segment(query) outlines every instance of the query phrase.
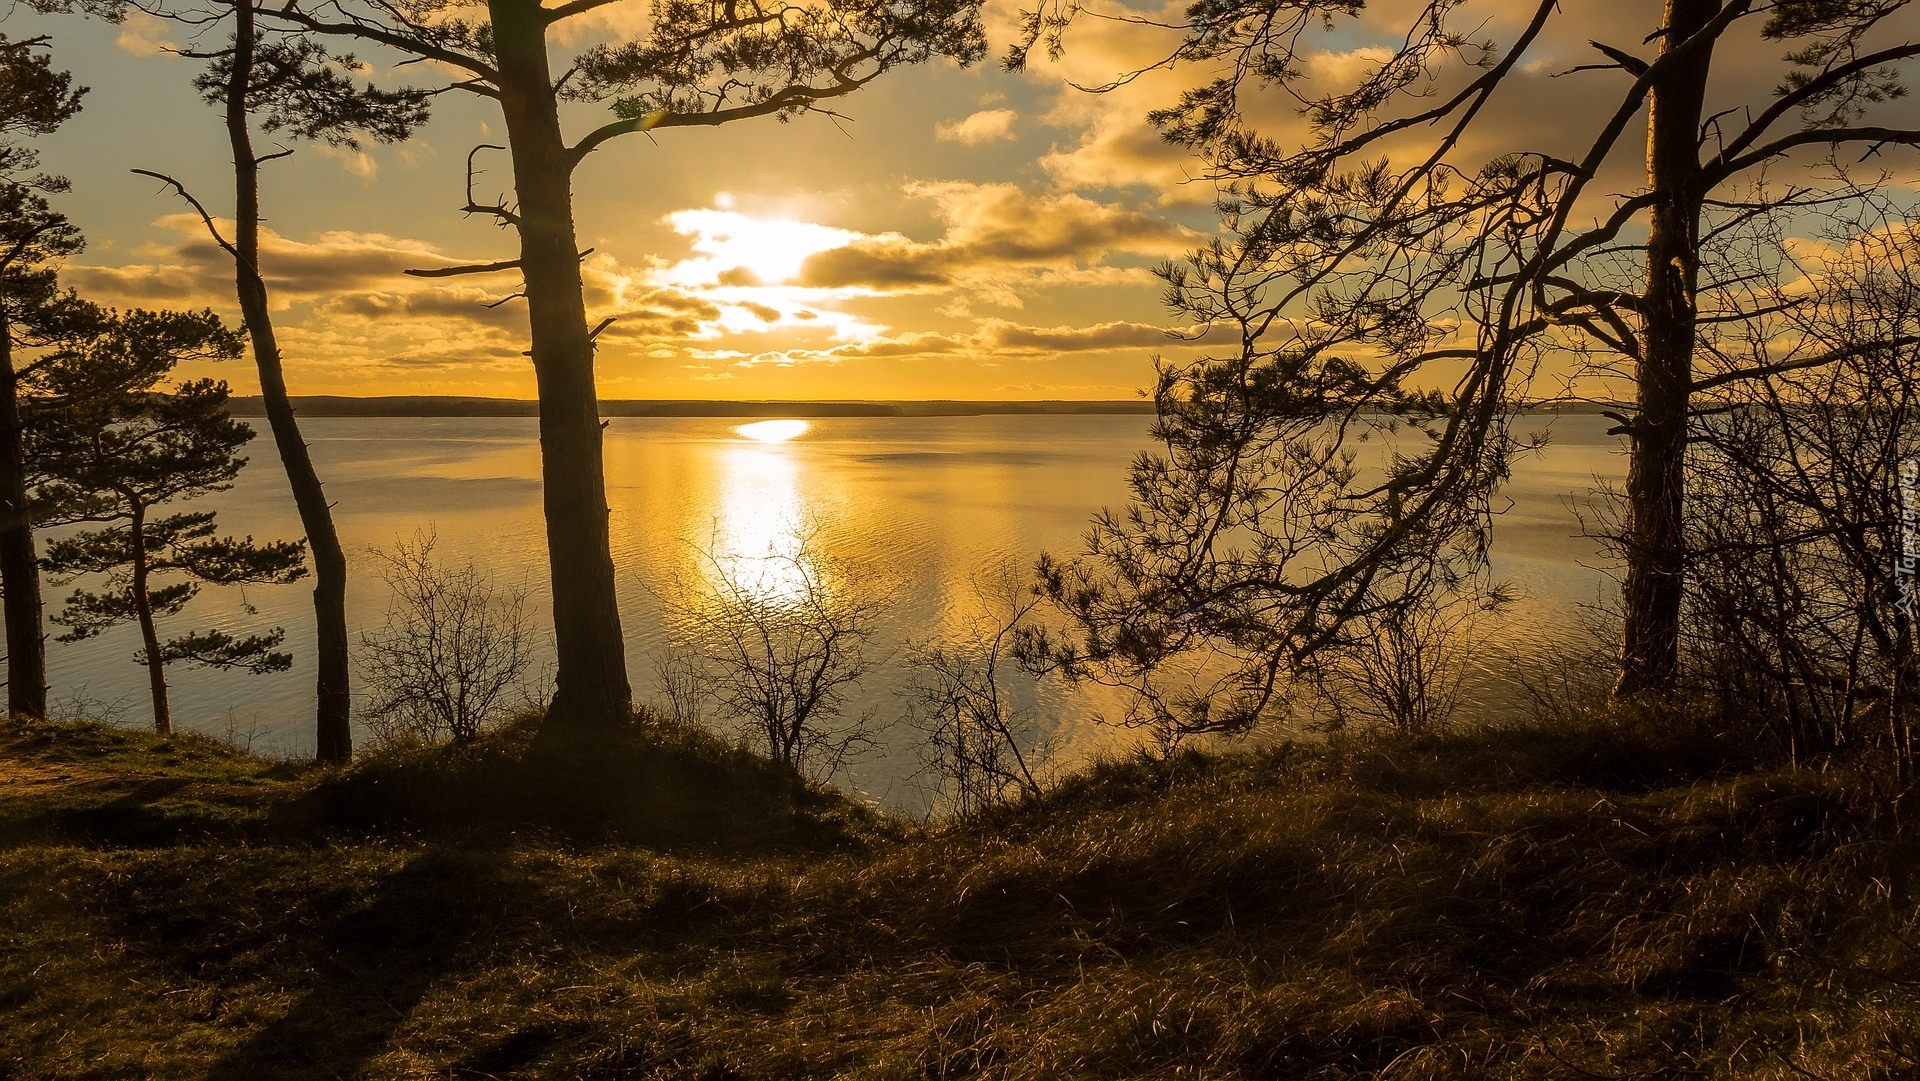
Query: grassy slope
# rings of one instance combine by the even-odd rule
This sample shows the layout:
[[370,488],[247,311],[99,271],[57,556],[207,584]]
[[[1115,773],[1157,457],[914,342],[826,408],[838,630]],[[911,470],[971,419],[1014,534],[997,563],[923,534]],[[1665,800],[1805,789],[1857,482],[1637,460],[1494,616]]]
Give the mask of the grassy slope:
[[[929,833],[893,825],[696,737],[655,732],[577,761],[548,762],[517,732],[473,753],[411,756],[305,777],[195,739],[166,742],[95,726],[0,727],[0,1078],[607,1077],[767,1078],[1080,1077],[1911,1077],[1920,1069],[1913,850],[1866,822],[1843,776],[1730,770],[1712,749],[1615,733],[1518,733],[1105,767],[1075,779],[1044,800],[966,829]],[[644,761],[675,802],[631,798],[618,779]]]

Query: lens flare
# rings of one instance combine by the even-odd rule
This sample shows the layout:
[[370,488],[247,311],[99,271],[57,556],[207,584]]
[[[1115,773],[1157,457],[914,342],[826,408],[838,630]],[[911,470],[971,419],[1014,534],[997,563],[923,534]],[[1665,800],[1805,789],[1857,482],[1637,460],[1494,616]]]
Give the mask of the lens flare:
[[807,421],[792,419],[780,419],[755,422],[739,426],[734,430],[738,435],[761,442],[783,442],[796,438],[809,430],[810,426]]

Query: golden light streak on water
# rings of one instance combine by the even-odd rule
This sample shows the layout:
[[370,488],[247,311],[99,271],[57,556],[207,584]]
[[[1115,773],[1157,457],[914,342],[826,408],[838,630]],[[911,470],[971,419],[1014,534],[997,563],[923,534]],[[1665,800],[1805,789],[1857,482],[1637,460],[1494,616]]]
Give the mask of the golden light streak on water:
[[[701,570],[716,593],[743,593],[757,602],[790,607],[804,600],[810,577],[817,582],[816,553],[806,541],[812,527],[800,490],[799,467],[786,448],[775,444],[764,446],[729,446],[720,451],[718,514]],[[804,430],[805,422],[763,422],[763,424],[799,424]]]
[[756,422],[737,426],[734,431],[743,437],[757,441],[770,443],[785,442],[806,433],[811,425],[804,420],[790,419],[781,419]]

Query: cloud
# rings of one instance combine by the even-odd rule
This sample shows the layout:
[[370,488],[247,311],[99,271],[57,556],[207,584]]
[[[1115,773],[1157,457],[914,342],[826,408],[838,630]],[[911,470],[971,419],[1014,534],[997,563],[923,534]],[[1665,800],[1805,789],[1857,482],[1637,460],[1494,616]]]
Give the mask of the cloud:
[[991,319],[984,325],[976,340],[997,352],[1025,352],[1048,353],[1103,351],[1130,348],[1158,348],[1196,339],[1205,328],[1187,328],[1177,331],[1161,326],[1128,321],[1114,321],[1085,326],[1032,327]]
[[691,254],[675,262],[663,262],[637,275],[640,283],[702,300],[708,307],[696,329],[682,337],[748,339],[742,346],[758,355],[790,349],[819,351],[883,338],[890,328],[845,309],[850,302],[890,296],[953,293],[966,301],[1020,308],[1035,287],[1134,284],[1151,278],[1143,266],[1112,265],[1111,259],[1164,258],[1198,244],[1200,235],[1159,215],[1074,194],[1033,192],[1011,183],[909,182],[905,193],[929,203],[942,231],[934,240],[919,240],[898,232],[864,233],[806,221],[755,217],[732,209],[690,209],[667,214],[665,222],[690,241]]
[[990,142],[1014,139],[1014,128],[1018,115],[1014,109],[1001,108],[978,111],[958,121],[937,124],[936,135],[939,140],[957,142],[970,146]]
[[115,40],[115,44],[120,50],[136,57],[150,57],[178,48],[169,37],[170,24],[161,18],[144,12],[135,11],[127,14],[121,24],[121,29]]
[[322,156],[339,161],[348,172],[364,181],[371,182],[377,179],[379,172],[378,161],[362,150],[330,146],[324,143],[313,143],[313,148]]
[[616,321],[605,333],[607,340],[651,340],[693,338],[701,336],[706,326],[719,320],[724,314],[719,307],[707,301],[668,290],[658,290],[638,299],[635,305],[612,313]]
[[1305,73],[1313,83],[1334,89],[1354,86],[1380,70],[1393,56],[1392,50],[1376,45],[1343,50],[1315,50],[1305,57]]
[[937,241],[917,241],[898,233],[874,234],[807,258],[797,283],[822,289],[862,289],[877,292],[927,292],[949,288],[969,280],[1030,276],[1035,271],[1068,269],[1098,262],[1114,253],[1165,257],[1183,251],[1199,240],[1198,234],[1163,217],[1069,193],[1033,194],[1011,183],[976,184],[956,181],[910,185],[909,193],[932,201],[946,231]]
[[[1172,254],[1196,243],[1197,234],[1155,213],[1069,193],[1034,192],[1010,183],[931,182],[908,185],[908,193],[928,204],[939,227],[933,239],[848,230],[801,221],[756,221],[731,211],[685,211],[667,219],[694,243],[686,260],[627,265],[605,251],[592,254],[581,264],[588,320],[615,319],[599,337],[605,374],[630,381],[649,370],[671,381],[693,377],[659,371],[661,360],[698,361],[713,379],[752,369],[872,361],[907,374],[918,359],[947,370],[1037,358],[1145,353],[1179,345],[1160,327],[1127,319],[1062,326],[966,316],[962,332],[914,324],[897,330],[844,308],[856,302],[900,303],[886,298],[938,292],[964,299],[1018,305],[1040,285],[1128,282],[1145,270],[1114,263]],[[384,233],[333,231],[295,238],[268,230],[262,234],[262,260],[297,393],[372,385],[391,389],[421,381],[450,388],[462,380],[520,387],[529,373],[526,304],[510,297],[521,285],[515,272],[437,280],[407,276],[406,269],[491,261],[497,252],[449,252],[432,242]],[[125,265],[71,267],[67,275],[85,293],[109,304],[179,307],[209,305],[233,315],[231,263],[192,215],[173,215],[156,222],[171,236],[134,251]]]
[[524,306],[513,303],[494,305],[500,298],[477,288],[442,287],[421,292],[366,292],[349,294],[326,301],[316,308],[315,314],[328,321],[359,319],[390,326],[407,321],[456,321],[514,331],[524,337],[528,328]]
[[972,333],[909,332],[891,336],[882,336],[820,350],[790,349],[762,352],[737,362],[742,367],[815,363],[835,364],[852,360],[966,360],[985,363],[1011,358],[1026,360],[1051,358],[1069,354],[1092,354],[1175,348],[1204,338],[1205,326],[1174,328],[1129,321],[1109,321],[1090,325],[1030,326],[1003,320],[986,320]]
[[[1099,191],[1147,188],[1162,205],[1205,206],[1217,196],[1212,183],[1194,181],[1201,167],[1191,150],[1166,143],[1145,118],[1150,111],[1169,105],[1196,82],[1191,67],[1169,71],[1160,67],[1182,39],[1169,28],[1187,21],[1188,0],[1174,0],[1164,4],[1128,4],[1127,18],[1080,18],[1071,30],[1064,53],[1052,59],[1040,48],[1031,54],[1025,75],[1051,95],[1048,106],[1037,115],[1041,124],[1064,131],[1067,135],[1038,160],[1051,182],[1068,190]],[[987,11],[995,40],[1012,41],[1022,37],[1019,10],[1032,5],[991,4]],[[1102,93],[1087,93],[1089,86],[1106,88]]]
[[[426,241],[384,234],[335,231],[300,240],[262,230],[262,264],[291,368],[324,375],[328,387],[381,379],[381,372],[527,372],[528,328],[525,302],[511,297],[521,284],[515,272],[431,280],[404,274],[406,269],[489,262],[492,255],[453,255]],[[119,306],[214,307],[236,320],[231,259],[208,239],[198,217],[176,214],[156,222],[179,235],[175,241],[150,244],[121,266],[69,266],[62,277],[92,299]],[[589,319],[615,318],[601,340],[644,344],[697,338],[728,317],[724,307],[682,288],[648,282],[646,270],[624,266],[609,255],[597,252],[583,263],[582,274]],[[743,318],[764,325],[752,312]]]
[[[264,228],[261,233],[261,269],[277,305],[336,296],[345,292],[396,288],[395,282],[426,282],[404,276],[406,269],[488,261],[486,257],[466,258],[448,255],[425,242],[378,233],[334,231],[320,233],[313,240],[296,240]],[[229,256],[209,239],[198,217],[180,213],[159,219],[156,224],[182,235],[177,243],[150,245],[136,254],[142,261],[116,266],[71,266],[64,275],[81,290],[109,303],[177,303],[222,304],[231,302],[233,270]],[[218,227],[230,234],[232,223],[221,220]]]
[[1162,205],[1207,205],[1217,198],[1216,186],[1203,178],[1203,165],[1190,149],[1169,144],[1144,118],[1146,103],[1123,108],[1112,102],[1077,102],[1064,103],[1049,116],[1055,123],[1081,129],[1078,144],[1066,149],[1056,148],[1040,158],[1039,165],[1055,184],[1070,190],[1100,191],[1140,186],[1153,190]]
[[[1200,157],[1189,148],[1167,144],[1144,117],[1225,70],[1216,62],[1155,69],[1180,41],[1178,33],[1153,27],[1189,22],[1186,0],[1136,2],[1126,6],[1140,20],[1083,18],[1072,27],[1063,56],[1056,62],[1036,50],[1027,74],[1052,94],[1039,119],[1068,133],[1040,162],[1048,178],[1070,190],[1101,191],[1146,186],[1168,204],[1205,204],[1216,195]],[[1574,161],[1584,157],[1632,81],[1622,70],[1605,68],[1595,40],[1651,60],[1658,49],[1645,41],[1662,19],[1659,0],[1621,0],[1605,4],[1562,4],[1460,140],[1449,161],[1470,173],[1489,160],[1524,149]],[[1312,99],[1352,89],[1406,42],[1428,8],[1422,1],[1373,2],[1326,25],[1308,25],[1289,61],[1300,77],[1291,93],[1246,81],[1242,101],[1254,128],[1284,153],[1311,141],[1303,108]],[[1767,41],[1759,33],[1765,19],[1753,14],[1737,24],[1715,53],[1707,112],[1720,118],[1706,138],[1724,138],[1773,97],[1792,67],[1781,59],[1793,43]],[[1382,117],[1404,116],[1434,107],[1483,73],[1477,47],[1432,54],[1432,68],[1383,111]],[[1452,29],[1502,50],[1511,45],[1539,7],[1532,0],[1472,0],[1451,14]],[[1590,188],[1592,199],[1578,214],[1605,213],[1601,204],[1644,184],[1644,138],[1617,139]],[[1406,136],[1370,146],[1367,157],[1407,162],[1432,150],[1435,129],[1421,124]],[[1877,107],[1874,122],[1906,127],[1918,106],[1905,100]],[[1911,31],[1913,17],[1902,14],[1903,24],[1883,23],[1876,32],[1889,44]],[[1008,8],[990,8],[1003,39],[1019,30]],[[1116,82],[1110,92],[1092,95],[1075,88]]]
[[1080,398],[1094,392],[1106,398],[1121,399],[1139,398],[1142,387],[1129,385],[1109,383],[1100,384],[1024,382],[997,385],[991,388],[992,393],[1000,395],[1014,394],[1041,397],[1069,396]]

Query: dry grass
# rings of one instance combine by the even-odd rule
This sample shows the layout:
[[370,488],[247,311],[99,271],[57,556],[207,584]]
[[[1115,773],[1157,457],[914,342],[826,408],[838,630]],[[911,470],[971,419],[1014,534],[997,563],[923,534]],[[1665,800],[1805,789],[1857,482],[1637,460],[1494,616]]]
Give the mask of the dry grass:
[[[1101,766],[1028,805],[938,832],[893,825],[791,779],[748,807],[759,827],[695,829],[671,801],[623,799],[613,778],[644,756],[732,795],[773,783],[764,765],[657,726],[584,785],[503,784],[504,769],[534,753],[517,735],[470,753],[487,767],[414,757],[292,778],[234,756],[197,782],[204,823],[159,809],[69,826],[84,794],[66,793],[61,815],[30,814],[50,793],[0,793],[0,821],[21,822],[0,853],[0,1076],[115,1078],[1346,1078],[1904,1078],[1920,1073],[1913,846],[1872,815],[1846,774],[1762,771],[1702,738],[1655,729],[1493,733]],[[408,792],[343,819],[339,804],[386,786]],[[131,736],[126,769],[153,769]],[[0,755],[33,760],[3,736]]]

